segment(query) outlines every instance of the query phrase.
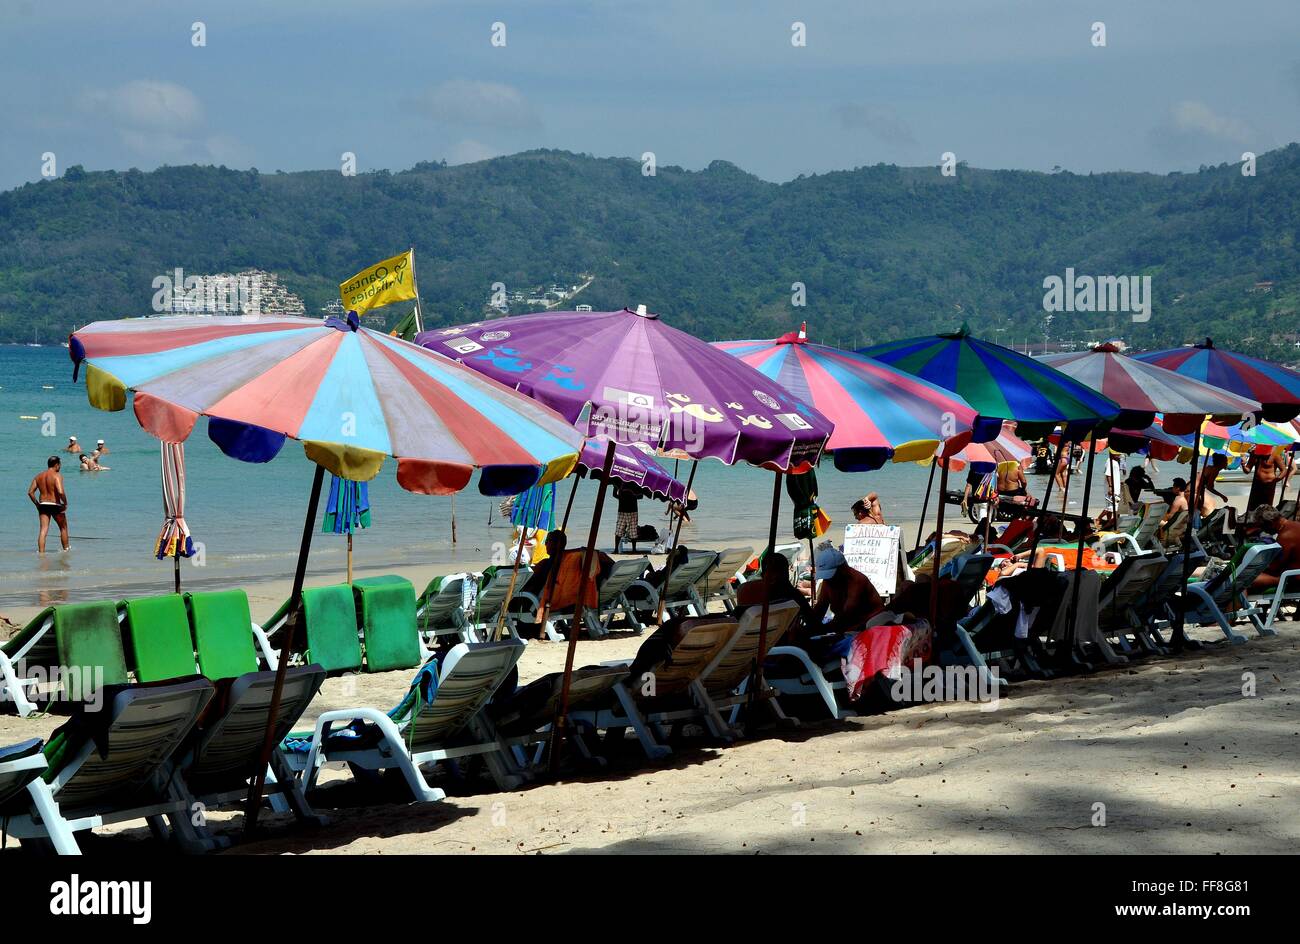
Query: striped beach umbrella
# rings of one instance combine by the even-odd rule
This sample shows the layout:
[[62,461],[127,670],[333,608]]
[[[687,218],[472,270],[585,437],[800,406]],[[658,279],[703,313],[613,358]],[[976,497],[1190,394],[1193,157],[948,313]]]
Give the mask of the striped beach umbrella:
[[1048,435],[1056,425],[1068,425],[1068,439],[1102,422],[1116,418],[1121,408],[1092,388],[1038,360],[972,336],[965,323],[957,332],[883,343],[858,351],[960,395],[983,419],[1016,420],[1020,437],[1034,440]]
[[201,416],[208,417],[207,435],[225,454],[250,463],[274,459],[289,437],[300,440],[315,469],[282,644],[259,771],[249,791],[245,829],[255,827],[286,669],[300,615],[306,564],[325,471],[355,482],[373,479],[389,456],[396,460],[398,485],[417,494],[447,495],[463,489],[479,469],[479,491],[491,495],[513,494],[566,476],[576,463],[582,439],[569,423],[542,405],[413,344],[360,327],[354,312],[346,318],[311,319],[277,316],[182,316],[94,322],[69,336],[69,353],[77,370],[85,364],[87,395],[93,407],[122,411],[131,391],[135,416],[144,429],[165,442],[185,442]]
[[715,347],[736,357],[814,407],[835,425],[826,447],[834,453],[835,467],[843,471],[867,471],[880,468],[886,462],[920,461],[931,457],[938,451],[951,456],[975,439],[992,439],[1001,433],[1001,421],[977,424],[975,410],[959,396],[919,378],[862,355],[809,342],[804,329],[770,340],[715,341]]
[[1106,343],[1087,351],[1045,355],[1038,359],[1101,393],[1120,406],[1123,412],[1116,423],[1126,429],[1139,429],[1152,425],[1156,414],[1162,414],[1164,430],[1171,434],[1190,433],[1208,416],[1219,422],[1235,423],[1245,416],[1257,413],[1263,408],[1259,402],[1151,362],[1122,354],[1114,344]]
[[1026,470],[1033,464],[1033,449],[1016,435],[1016,423],[1004,422],[996,439],[982,443],[971,442],[946,460],[951,470],[960,472],[970,465],[974,471],[986,474],[1007,464],[1015,464]]
[[1136,359],[1162,367],[1260,403],[1264,421],[1283,422],[1300,416],[1300,373],[1267,361],[1215,347],[1212,339],[1208,338],[1198,345],[1137,354]]
[[161,458],[161,478],[164,516],[164,523],[155,546],[155,555],[160,561],[169,558],[174,560],[175,586],[176,592],[180,593],[180,578],[179,561],[181,557],[190,558],[195,552],[190,530],[185,518],[185,471],[184,448],[183,443],[161,442],[160,446]]

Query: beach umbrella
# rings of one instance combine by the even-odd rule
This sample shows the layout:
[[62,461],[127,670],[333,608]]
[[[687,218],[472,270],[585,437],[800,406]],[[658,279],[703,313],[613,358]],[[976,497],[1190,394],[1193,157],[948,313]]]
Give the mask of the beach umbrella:
[[1134,356],[1137,360],[1156,365],[1222,389],[1241,397],[1258,401],[1261,405],[1262,419],[1273,422],[1284,422],[1300,415],[1300,373],[1267,361],[1215,347],[1212,339],[1196,345],[1143,353]]
[[687,333],[673,327],[645,309],[604,312],[543,312],[422,332],[416,342],[550,405],[588,436],[601,436],[620,444],[644,444],[660,452],[685,455],[693,459],[716,458],[728,464],[743,461],[787,471],[814,465],[834,425],[804,401],[758,372]]
[[[936,466],[943,466],[946,470],[959,473],[969,466],[973,472],[987,474],[1001,470],[1010,465],[1026,470],[1033,464],[1033,449],[1016,435],[1016,423],[1003,421],[999,434],[995,439],[982,443],[970,442],[958,451],[946,457],[931,457],[928,461],[930,465],[930,473],[918,527],[917,544],[921,543],[927,511],[931,494]],[[991,523],[991,516],[986,525],[986,541]]]
[[772,340],[716,341],[713,346],[743,361],[811,405],[835,425],[826,448],[834,453],[835,466],[842,471],[866,471],[880,468],[887,461],[916,461],[933,456],[937,450],[951,456],[974,439],[991,440],[1001,433],[1001,420],[977,424],[976,410],[952,392],[863,355],[809,342],[804,328]]
[[[284,653],[291,652],[311,539],[325,470],[353,482],[373,479],[388,456],[396,460],[396,480],[405,490],[443,496],[465,488],[479,469],[479,491],[491,495],[517,494],[528,487],[565,477],[576,463],[581,438],[568,423],[543,406],[417,346],[359,326],[354,313],[345,320],[265,316],[184,316],[95,322],[73,333],[68,341],[75,375],[84,363],[89,403],[104,410],[125,410],[129,391],[137,420],[145,430],[165,442],[185,442],[201,416],[207,417],[207,435],[226,455],[248,462],[270,462],[290,437],[299,440],[315,467],[285,630]],[[259,774],[249,793],[248,828],[256,824],[272,728],[269,724]],[[277,714],[288,657],[279,660],[269,716]]]
[[[816,464],[834,425],[804,401],[749,366],[685,332],[672,327],[644,307],[603,312],[547,311],[423,332],[416,342],[455,359],[556,409],[587,436],[604,436],[609,440],[591,528],[580,571],[588,574],[616,443],[645,445],[659,453],[686,456],[693,460],[685,488],[689,494],[699,458],[716,458],[727,464],[746,462],[776,470],[768,551],[774,546],[782,473],[805,471]],[[571,633],[551,752],[551,765],[557,763],[556,747],[564,737],[572,665],[578,633]],[[760,615],[760,655],[765,652],[768,606],[765,600]],[[672,545],[676,548],[682,522],[679,517]],[[757,679],[751,693],[762,690]],[[581,625],[579,609],[573,626]],[[674,557],[667,558],[670,574]]]
[[184,444],[177,442],[161,442],[160,446],[161,456],[161,473],[164,519],[164,523],[155,547],[156,557],[161,560],[171,557],[174,563],[174,582],[175,592],[180,593],[180,558],[192,556],[195,552],[190,530],[184,518],[185,486]]
[[[613,480],[639,488],[644,496],[663,501],[686,501],[686,488],[684,483],[675,477],[653,458],[647,447],[641,445],[615,444],[614,464],[611,469],[610,475]],[[600,479],[604,455],[608,442],[607,438],[599,436],[587,439],[580,454],[577,470],[579,476],[589,475],[594,479]]]
[[[965,323],[957,332],[883,343],[859,351],[957,393],[978,412],[982,419],[1016,420],[1019,435],[1027,439],[1043,438],[1059,425],[1064,427],[1065,441],[1077,441],[1092,429],[1108,424],[1118,416],[1121,409],[1097,391],[1035,359],[973,336]],[[1088,474],[1085,483],[1083,515],[1086,519],[1094,454],[1089,452]],[[1074,665],[1072,633],[1061,648],[1068,665]],[[1043,512],[1048,508],[1054,476],[1049,476],[1041,506]],[[1036,529],[1031,555],[1035,551],[1040,529]],[[1077,598],[1071,606],[1071,615],[1077,610]],[[1082,560],[1082,530],[1078,557]]]
[[346,574],[348,583],[352,583],[353,532],[359,528],[369,528],[371,521],[371,514],[367,482],[355,482],[335,476],[331,476],[331,483],[322,524],[322,532],[345,534],[347,539],[347,555]]

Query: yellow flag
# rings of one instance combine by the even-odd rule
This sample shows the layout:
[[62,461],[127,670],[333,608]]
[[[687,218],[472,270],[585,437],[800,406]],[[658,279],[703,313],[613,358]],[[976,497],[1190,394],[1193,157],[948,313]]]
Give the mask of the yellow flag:
[[370,309],[416,297],[413,274],[413,251],[409,251],[385,260],[362,271],[350,279],[340,284],[340,298],[346,310],[356,311],[359,315]]

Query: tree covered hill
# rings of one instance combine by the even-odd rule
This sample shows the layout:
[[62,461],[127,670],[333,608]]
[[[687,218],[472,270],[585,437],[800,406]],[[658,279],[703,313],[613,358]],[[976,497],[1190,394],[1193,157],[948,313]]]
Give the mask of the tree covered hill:
[[[337,283],[370,263],[414,245],[426,320],[432,324],[481,319],[495,281],[513,291],[590,274],[595,280],[576,300],[599,309],[642,303],[689,331],[710,339],[774,335],[807,320],[814,338],[849,346],[955,327],[963,319],[985,335],[1009,344],[1119,336],[1139,345],[1179,344],[1210,333],[1222,344],[1294,361],[1300,324],[1300,144],[1259,157],[1256,177],[1244,177],[1238,164],[1209,167],[1196,174],[1050,174],[959,167],[953,178],[934,167],[879,165],[769,184],[722,160],[697,173],[663,165],[649,178],[637,161],[540,150],[452,168],[439,162],[352,176],[326,171],[273,174],[194,166],[102,173],[71,166],[62,177],[0,193],[0,340],[49,342],[88,321],[149,313],[153,278],[179,267],[192,275],[257,267],[274,272],[314,310],[337,296]],[[1151,321],[1134,324],[1127,314],[1060,313],[1046,319],[1043,280],[1070,267],[1080,275],[1150,275],[1153,295]],[[792,283],[806,286],[806,307],[792,306]]]

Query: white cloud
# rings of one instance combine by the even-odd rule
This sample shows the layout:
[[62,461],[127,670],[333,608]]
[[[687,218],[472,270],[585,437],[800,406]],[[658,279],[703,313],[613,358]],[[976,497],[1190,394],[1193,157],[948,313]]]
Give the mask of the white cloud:
[[203,109],[199,99],[187,88],[170,82],[147,80],[133,80],[112,88],[92,90],[85,95],[85,104],[90,110],[106,115],[121,124],[136,129],[174,129],[192,127],[202,119]]
[[541,122],[535,110],[516,88],[502,83],[476,80],[457,79],[444,82],[430,89],[417,99],[416,106],[421,113],[437,121],[458,125],[506,130],[540,130]]
[[463,139],[454,144],[445,158],[450,165],[473,163],[490,159],[501,155],[502,152],[477,140],[469,139]]
[[1219,114],[1202,102],[1188,100],[1179,103],[1173,107],[1173,119],[1175,127],[1180,131],[1204,134],[1232,141],[1241,141],[1249,139],[1253,133],[1249,125],[1237,119]]

